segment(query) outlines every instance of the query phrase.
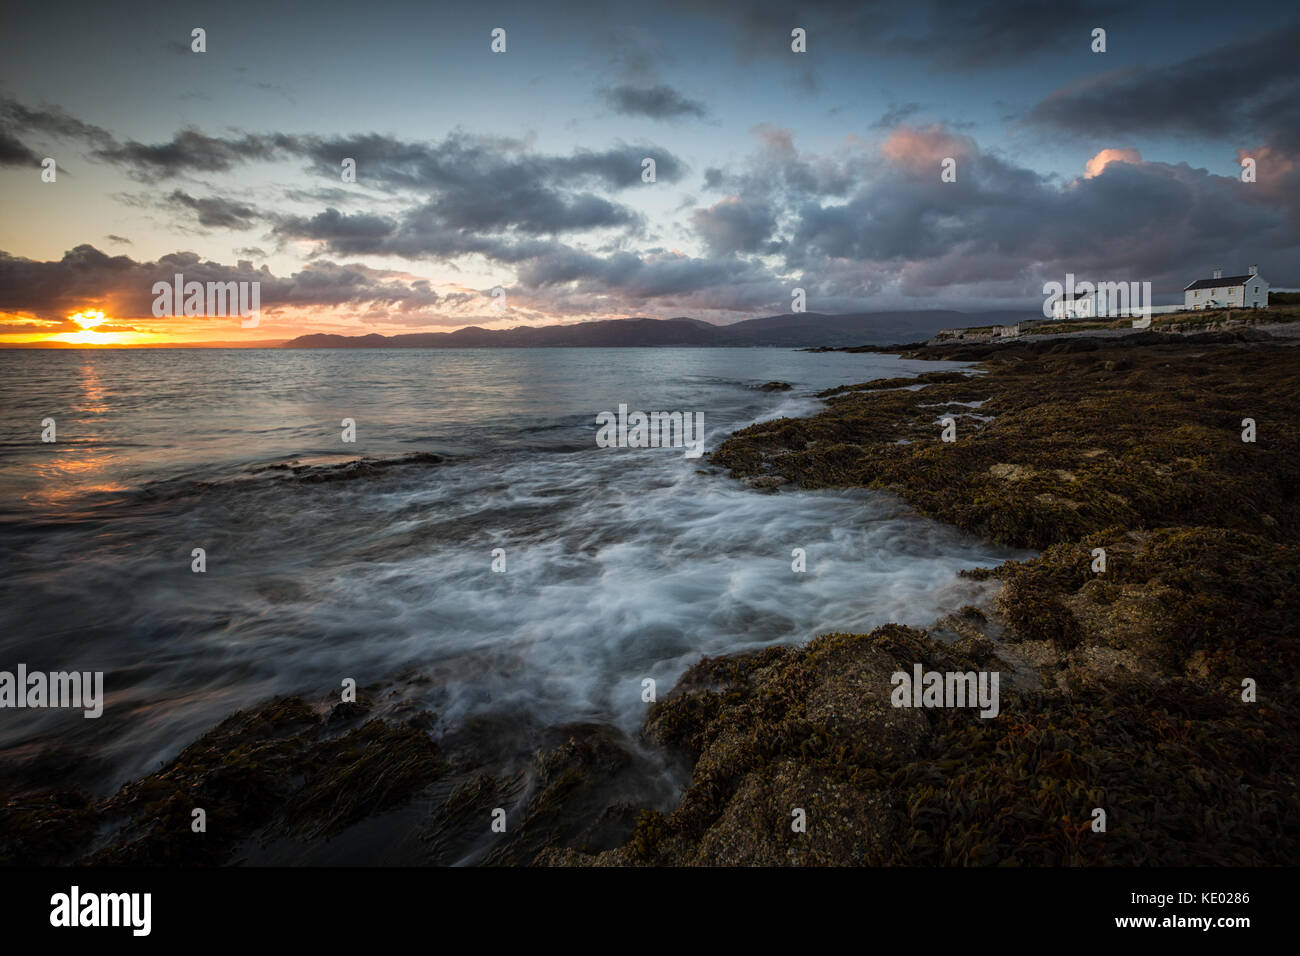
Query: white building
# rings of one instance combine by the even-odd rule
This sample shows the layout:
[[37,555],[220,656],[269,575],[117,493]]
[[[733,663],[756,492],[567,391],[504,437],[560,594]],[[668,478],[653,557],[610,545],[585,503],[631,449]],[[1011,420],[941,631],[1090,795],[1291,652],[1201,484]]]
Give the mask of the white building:
[[1079,282],[1079,287],[1085,291],[1074,291],[1073,275],[1067,275],[1067,286],[1062,295],[1051,301],[1049,317],[1055,320],[1074,320],[1111,319],[1128,316],[1149,316],[1151,304],[1150,282]]
[[1068,293],[1052,303],[1052,318],[1056,320],[1092,318],[1096,313],[1095,303],[1096,292],[1088,293]]
[[1214,270],[1212,278],[1198,280],[1185,287],[1184,309],[1245,308],[1268,307],[1269,284],[1260,277],[1256,266],[1250,266],[1247,274],[1228,277],[1222,277],[1222,270]]

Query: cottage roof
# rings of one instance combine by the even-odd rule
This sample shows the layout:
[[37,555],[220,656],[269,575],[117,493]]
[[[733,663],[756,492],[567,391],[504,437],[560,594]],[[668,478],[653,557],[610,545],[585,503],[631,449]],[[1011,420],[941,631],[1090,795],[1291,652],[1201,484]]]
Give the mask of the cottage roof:
[[1185,287],[1185,291],[1214,288],[1233,287],[1242,285],[1258,276],[1245,275],[1197,280]]

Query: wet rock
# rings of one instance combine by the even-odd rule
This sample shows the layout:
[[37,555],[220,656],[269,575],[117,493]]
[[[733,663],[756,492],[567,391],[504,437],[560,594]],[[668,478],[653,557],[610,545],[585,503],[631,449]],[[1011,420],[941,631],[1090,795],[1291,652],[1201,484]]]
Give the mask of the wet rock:
[[[444,769],[433,741],[419,731],[375,719],[347,733],[333,731],[317,711],[299,698],[282,698],[257,709],[233,714],[154,774],[129,783],[112,797],[96,802],[82,795],[57,792],[6,800],[6,806],[18,808],[0,845],[0,859],[12,863],[92,863],[118,865],[187,865],[227,863],[239,842],[257,835],[307,834],[322,838],[337,833],[361,819],[400,804],[438,778]],[[194,809],[206,812],[206,833],[192,830]]]

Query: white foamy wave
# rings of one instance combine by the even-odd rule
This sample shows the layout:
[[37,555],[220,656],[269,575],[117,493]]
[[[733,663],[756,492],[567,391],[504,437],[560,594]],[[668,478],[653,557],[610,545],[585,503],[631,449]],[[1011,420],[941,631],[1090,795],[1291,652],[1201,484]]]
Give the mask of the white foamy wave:
[[[525,728],[601,719],[633,733],[645,716],[641,681],[654,678],[660,697],[700,657],[805,641],[826,631],[864,631],[891,621],[922,625],[987,593],[989,585],[956,576],[959,570],[1021,556],[915,515],[891,495],[859,490],[759,494],[679,449],[595,448],[592,418],[563,407],[527,426],[556,433],[544,447],[496,446],[465,433],[455,443],[474,452],[461,457],[406,460],[410,445],[391,451],[393,467],[345,466],[346,481],[300,450],[299,470],[276,468],[259,481],[177,482],[170,491],[54,527],[15,531],[2,623],[7,657],[44,669],[105,670],[106,707],[102,721],[79,721],[59,712],[15,712],[0,743],[11,752],[58,743],[91,749],[106,765],[105,787],[148,772],[237,708],[255,706],[275,694],[336,695],[345,677],[372,688],[381,713],[393,693],[437,712],[437,733],[454,730],[476,717],[495,715]],[[797,382],[788,394],[756,393],[738,380],[701,384],[685,374],[654,391],[650,372],[637,381],[639,407],[704,411],[708,450],[736,428],[760,419],[807,415],[821,406],[814,392],[831,384],[928,369],[877,357],[839,356],[840,368],[800,382],[796,374],[830,358],[762,355],[763,375]],[[583,404],[595,411],[621,400],[623,389],[610,373],[601,393]],[[195,545],[207,549],[207,573],[191,574],[188,556]],[[791,571],[794,548],[807,552],[807,572]],[[506,572],[491,570],[495,547],[505,549]],[[689,356],[692,369],[716,358]],[[496,405],[484,428],[496,429]]]

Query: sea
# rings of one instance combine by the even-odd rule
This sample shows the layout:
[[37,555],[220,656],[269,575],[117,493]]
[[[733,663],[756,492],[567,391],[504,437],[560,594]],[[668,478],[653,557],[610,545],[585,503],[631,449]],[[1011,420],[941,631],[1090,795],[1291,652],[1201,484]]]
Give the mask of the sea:
[[[427,711],[435,740],[472,725],[504,728],[521,757],[549,728],[580,722],[607,724],[634,740],[646,716],[648,686],[661,698],[700,657],[803,642],[831,631],[864,632],[889,621],[925,626],[946,612],[988,597],[990,585],[957,572],[1025,556],[915,514],[891,493],[860,489],[762,492],[726,475],[708,456],[727,435],[754,422],[817,413],[826,387],[967,366],[880,354],[721,348],[445,350],[132,349],[0,350],[0,670],[103,672],[103,716],[68,708],[0,709],[0,779],[26,769],[103,796],[160,766],[231,714],[288,693],[327,703],[352,679],[375,704],[375,713]],[[704,455],[678,447],[600,447],[596,418],[620,408],[704,415]],[[788,391],[762,390],[771,380],[791,383]]]

